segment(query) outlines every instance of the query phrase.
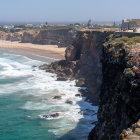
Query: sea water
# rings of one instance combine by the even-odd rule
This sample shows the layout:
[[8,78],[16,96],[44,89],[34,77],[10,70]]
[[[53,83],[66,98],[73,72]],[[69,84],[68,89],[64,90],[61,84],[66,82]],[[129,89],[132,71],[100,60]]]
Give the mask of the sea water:
[[[57,81],[57,78],[55,74],[48,73],[39,69],[38,66],[39,66],[45,63],[40,61],[30,59],[24,56],[12,54],[4,53],[0,53],[0,140],[87,140],[88,134],[94,126],[93,122],[97,120],[97,115],[98,106],[92,106],[90,103],[86,102],[84,97],[74,95],[79,94],[79,87],[75,87],[75,81]],[[45,115],[50,116],[57,113],[60,115],[54,117],[44,117]],[[55,96],[61,96],[61,99],[54,99]],[[72,101],[72,105],[65,102],[67,101]]]

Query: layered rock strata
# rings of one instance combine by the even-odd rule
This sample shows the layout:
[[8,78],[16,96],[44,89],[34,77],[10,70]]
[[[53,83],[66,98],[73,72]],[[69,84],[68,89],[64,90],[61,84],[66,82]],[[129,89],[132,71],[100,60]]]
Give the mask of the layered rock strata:
[[0,38],[1,40],[16,41],[21,41],[23,43],[31,43],[35,44],[50,45],[58,45],[58,47],[66,47],[71,46],[71,43],[72,45],[74,41],[76,36],[77,32],[75,29],[71,29],[71,28],[69,29],[58,29],[46,30],[48,29],[44,30],[31,30],[23,31],[25,30],[18,32],[13,32],[15,33],[8,32],[8,33],[0,31]]
[[0,40],[13,41],[21,41],[23,33],[22,32],[8,33],[0,31]]
[[71,45],[73,43],[76,36],[76,30],[72,29],[55,29],[53,30],[40,30],[40,32],[35,32],[37,33],[31,32],[24,32],[23,36],[21,41],[24,43],[25,43],[29,42],[27,43],[41,44],[54,45],[58,45],[58,47],[67,47]]

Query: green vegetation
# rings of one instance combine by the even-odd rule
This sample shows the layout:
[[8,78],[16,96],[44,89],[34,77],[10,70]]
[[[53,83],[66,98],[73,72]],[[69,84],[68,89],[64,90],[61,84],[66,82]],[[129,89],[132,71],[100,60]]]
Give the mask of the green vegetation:
[[41,29],[47,29],[51,30],[56,29],[65,29],[74,28],[71,26],[49,26],[45,27],[44,28],[42,27]]
[[97,29],[95,28],[99,29],[108,28],[120,28],[120,26],[119,25],[115,25],[114,27],[114,23],[112,26],[106,25],[101,25],[95,24],[94,23],[93,28]]
[[80,23],[76,23],[73,25],[77,26],[81,26],[81,24]]
[[140,36],[132,37],[131,38],[127,37],[121,37],[118,35],[110,34],[107,39],[110,40],[113,46],[121,46],[125,44],[130,45],[135,45],[136,43],[140,43]]
[[4,28],[0,27],[0,31],[4,32],[8,32],[8,30]]
[[14,28],[21,28],[25,29],[26,28],[25,25],[14,25]]
[[111,34],[107,37],[108,41],[109,39],[113,39],[121,37],[119,34]]

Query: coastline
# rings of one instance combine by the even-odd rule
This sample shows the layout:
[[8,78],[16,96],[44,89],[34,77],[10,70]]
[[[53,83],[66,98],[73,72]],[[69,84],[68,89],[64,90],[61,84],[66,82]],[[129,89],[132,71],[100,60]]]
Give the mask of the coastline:
[[66,58],[64,58],[65,53],[65,49],[67,48],[58,48],[58,46],[56,45],[40,45],[29,43],[25,43],[15,42],[0,40],[0,52],[9,53],[20,55],[22,55],[28,57],[32,59],[39,60],[44,62],[48,62],[50,63],[58,60],[62,60]]
[[[44,100],[39,100],[37,103],[33,101],[26,101],[22,107],[23,110],[31,110],[32,106],[37,110],[40,110],[40,112],[36,118],[42,121],[43,123],[45,119],[47,124],[47,121],[48,123],[50,118],[46,118],[52,116],[51,121],[56,119],[56,120],[62,117],[65,117],[65,115],[69,118],[70,122],[70,124],[68,120],[68,122],[71,126],[71,120],[76,122],[76,127],[73,129],[70,128],[70,131],[64,133],[62,137],[66,138],[70,135],[75,138],[77,137],[77,133],[82,131],[79,128],[80,127],[83,126],[83,122],[85,122],[83,127],[82,128],[83,131],[84,128],[84,132],[81,136],[80,134],[81,140],[83,137],[83,140],[87,139],[87,137],[93,126],[92,124],[97,122],[97,113],[98,107],[96,106],[92,106],[92,104],[86,100],[85,101],[85,97],[81,96],[81,94],[78,89],[80,87],[76,87],[74,81],[65,81],[67,82],[61,81],[57,81],[54,77],[50,76],[50,78],[45,71],[45,76],[41,77],[42,75],[35,70],[34,70],[30,72],[37,73],[35,76],[37,75],[37,82],[34,82],[38,84],[42,84],[49,87],[51,92],[50,100],[55,101],[56,107],[56,112],[58,112],[59,116],[55,116],[53,115],[57,115],[57,113],[54,114],[52,109],[51,114],[47,113],[45,114],[41,111],[43,107],[44,106],[40,106],[40,109],[38,109],[38,105],[37,107],[35,106],[39,101],[40,105],[45,105],[44,104]],[[52,52],[31,48],[14,48],[0,47],[0,52],[3,52],[16,54],[29,57],[29,58],[39,60],[46,62],[50,62],[50,63],[57,60],[64,59],[60,54],[54,51],[54,53]],[[59,111],[58,110],[57,106],[60,105],[60,104],[64,106],[64,110],[66,108],[65,107],[69,106],[69,109],[66,110],[66,113]],[[43,90],[45,91],[41,94],[39,94],[40,97],[46,99],[45,104],[46,106],[48,101],[47,98],[50,97],[46,94],[44,94],[44,93],[49,91]],[[57,136],[61,132],[62,132],[61,128],[57,128],[57,126],[56,125],[57,132],[50,130],[50,132],[52,132]],[[34,117],[31,115],[28,116],[24,116],[28,119],[32,119]],[[20,66],[19,69],[16,69],[17,71],[20,70]],[[28,82],[30,83],[34,83],[33,80],[32,82]],[[50,80],[51,78],[52,82],[51,84]],[[47,79],[49,80],[47,82],[46,78]],[[94,122],[93,121],[93,116],[94,118]],[[44,127],[46,130],[48,129]],[[55,86],[52,85],[54,84]],[[39,88],[41,87],[40,85]],[[36,90],[35,93],[36,95]]]

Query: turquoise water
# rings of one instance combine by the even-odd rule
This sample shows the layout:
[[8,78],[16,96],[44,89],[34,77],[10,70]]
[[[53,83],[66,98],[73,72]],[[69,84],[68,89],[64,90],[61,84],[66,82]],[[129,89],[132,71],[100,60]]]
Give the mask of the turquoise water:
[[[31,67],[34,65],[38,66],[44,63],[42,62],[30,59],[26,57],[18,55],[4,53],[0,53],[0,140],[83,140],[87,139],[88,134],[93,127],[93,123],[91,126],[91,123],[97,120],[96,114],[98,107],[94,106],[87,102],[85,102],[85,98],[79,97],[75,97],[75,94],[79,94],[78,87],[75,86],[75,81],[56,81],[56,75],[54,74],[47,73],[38,69],[38,67]],[[49,115],[59,113],[59,116],[55,117],[44,118],[43,115]],[[54,96],[59,96],[57,95],[61,96],[61,99],[54,99]],[[66,101],[69,100],[73,102],[73,104],[67,104]]]

